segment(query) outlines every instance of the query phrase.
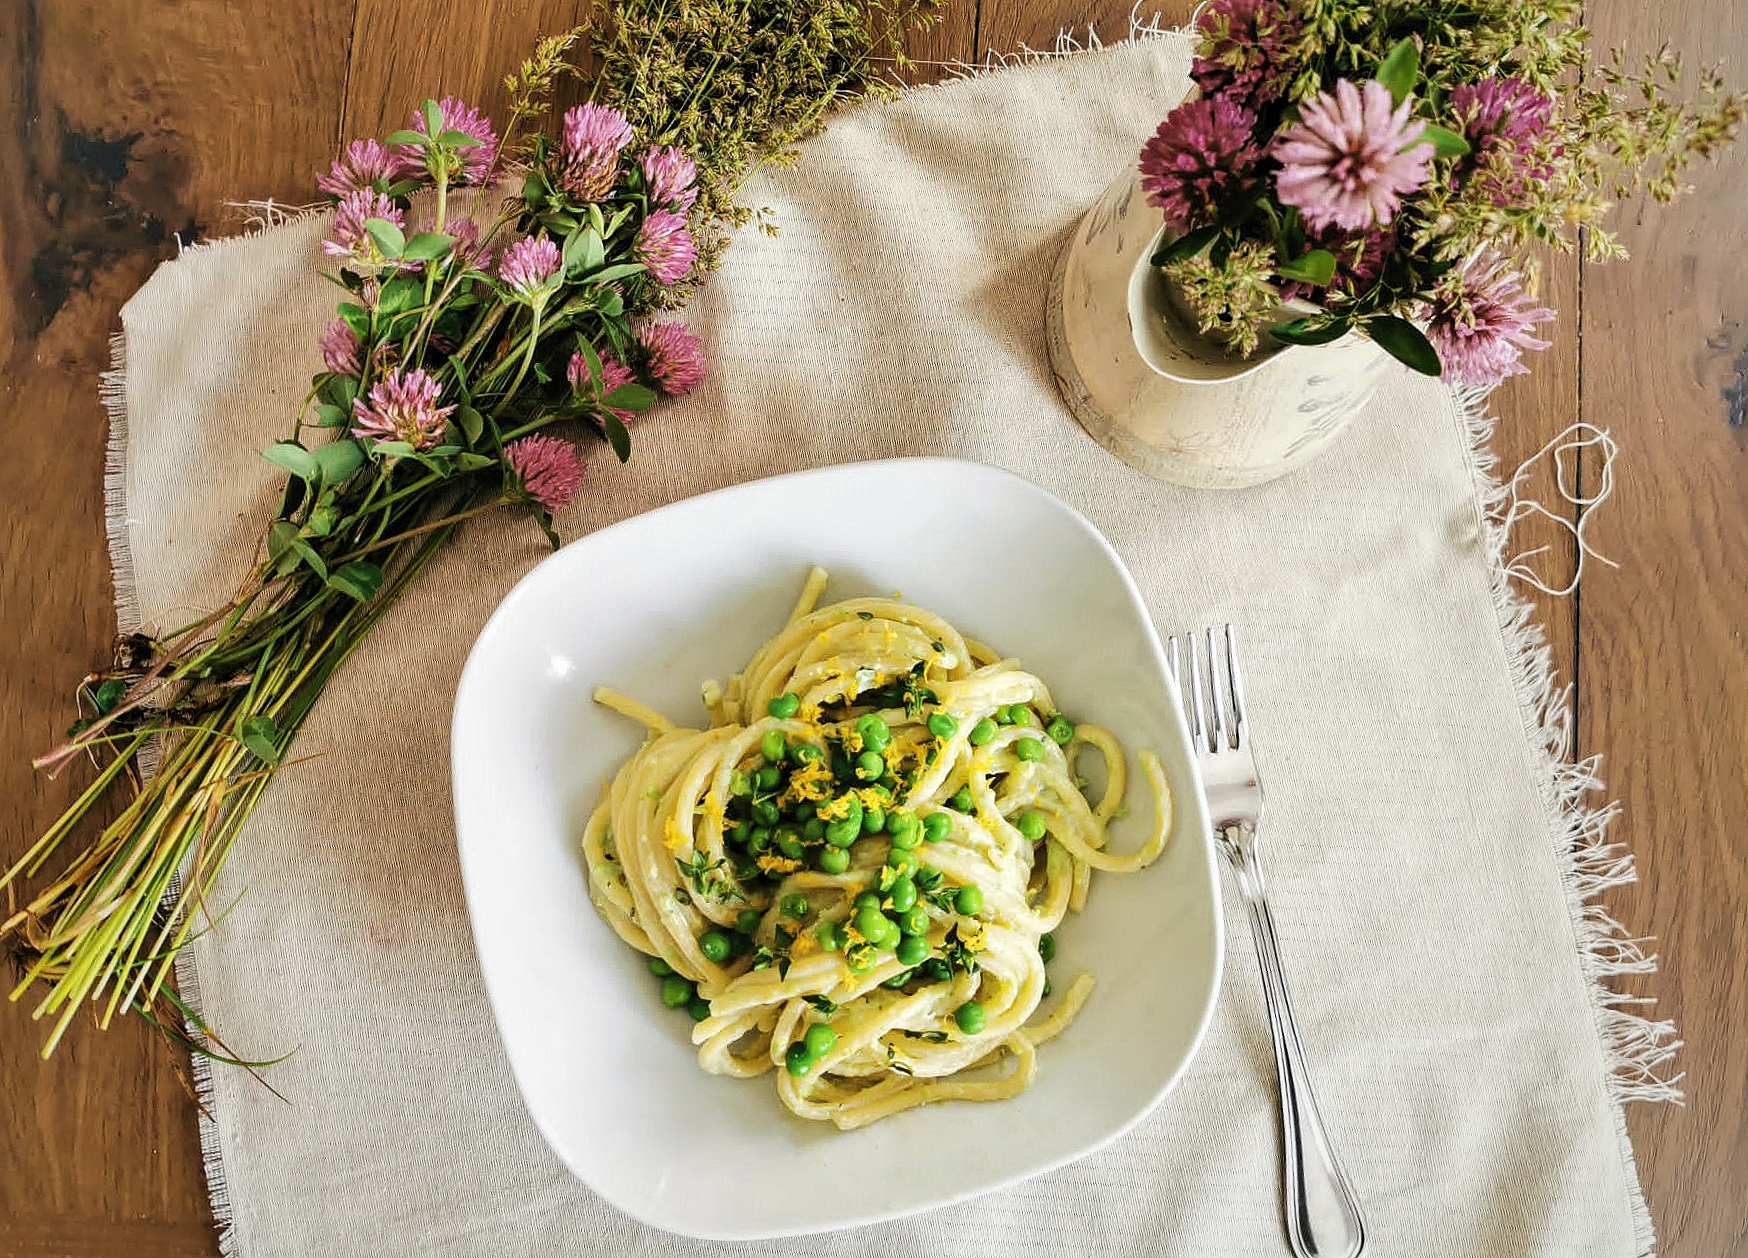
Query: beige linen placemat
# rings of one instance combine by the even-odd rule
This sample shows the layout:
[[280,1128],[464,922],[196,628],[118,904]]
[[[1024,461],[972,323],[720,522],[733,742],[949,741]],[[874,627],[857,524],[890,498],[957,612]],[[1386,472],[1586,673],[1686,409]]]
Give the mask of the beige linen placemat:
[[[796,170],[762,175],[748,197],[776,209],[780,238],[745,234],[691,310],[712,362],[705,387],[637,422],[630,466],[597,453],[584,492],[559,525],[568,538],[681,497],[751,478],[835,462],[934,452],[1007,467],[1069,499],[1106,532],[1132,569],[1161,628],[1235,621],[1249,657],[1257,757],[1270,791],[1273,892],[1312,1071],[1382,1255],[1634,1257],[1652,1244],[1618,1101],[1658,1089],[1640,1075],[1668,1030],[1626,1018],[1594,983],[1633,956],[1603,947],[1613,924],[1582,916],[1582,897],[1619,872],[1600,848],[1600,819],[1576,809],[1585,775],[1555,769],[1541,715],[1546,665],[1494,562],[1472,418],[1439,386],[1399,376],[1332,452],[1288,479],[1245,493],[1191,492],[1152,482],[1112,459],[1076,426],[1054,394],[1043,347],[1044,282],[1073,222],[1185,87],[1186,43],[1162,38],[907,94],[837,119]],[[211,1074],[205,1142],[227,1252],[240,1255],[589,1254],[1283,1255],[1273,1063],[1243,914],[1229,914],[1229,976],[1204,1050],[1181,1085],[1140,1128],[1101,1153],[1031,1183],[941,1213],[844,1234],[733,1248],[681,1241],[622,1217],[569,1176],[543,1145],[514,1090],[484,998],[460,888],[449,803],[447,733],[452,693],[471,641],[498,599],[545,551],[528,521],[488,520],[468,529],[334,680],[297,746],[319,757],[280,776],[232,856],[217,902],[241,902],[192,955],[205,1014],[237,1050],[258,1058],[297,1049],[270,1077],[288,1104],[234,1069]],[[163,267],[124,311],[125,357],[110,385],[119,436],[112,488],[124,623],[172,624],[229,592],[277,498],[280,474],[253,453],[287,428],[335,294],[319,277],[317,219],[198,249]],[[757,1173],[757,1167],[698,1167],[698,1175]]]

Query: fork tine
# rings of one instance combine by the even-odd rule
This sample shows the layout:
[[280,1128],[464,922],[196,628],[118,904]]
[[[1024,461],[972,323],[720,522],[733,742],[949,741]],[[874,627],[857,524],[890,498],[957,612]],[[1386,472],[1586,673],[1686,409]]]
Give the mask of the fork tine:
[[1225,627],[1228,691],[1230,703],[1232,744],[1235,749],[1244,745],[1246,717],[1244,712],[1243,683],[1232,625],[1228,622]]
[[1206,745],[1201,672],[1198,661],[1195,635],[1186,635],[1185,643],[1188,667],[1188,684],[1183,690],[1192,736],[1198,744]]
[[1208,724],[1209,743],[1212,749],[1220,750],[1226,742],[1225,732],[1222,719],[1221,684],[1219,660],[1215,649],[1213,632],[1211,627],[1204,630],[1202,635],[1206,658],[1206,676],[1209,719]]

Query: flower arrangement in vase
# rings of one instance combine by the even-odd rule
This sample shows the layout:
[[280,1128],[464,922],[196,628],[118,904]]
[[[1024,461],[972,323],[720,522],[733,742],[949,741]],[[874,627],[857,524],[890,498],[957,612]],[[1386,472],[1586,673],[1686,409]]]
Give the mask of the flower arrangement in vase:
[[[1174,237],[1152,257],[1197,316],[1198,328],[1240,356],[1254,353],[1266,338],[1289,344],[1324,345],[1358,329],[1411,369],[1484,386],[1525,371],[1521,351],[1544,347],[1535,330],[1554,314],[1534,301],[1535,245],[1583,249],[1591,261],[1625,252],[1602,224],[1609,202],[1642,189],[1661,202],[1677,196],[1683,169],[1727,144],[1744,114],[1740,97],[1724,94],[1714,72],[1701,73],[1697,104],[1674,103],[1681,63],[1665,49],[1631,72],[1620,54],[1601,68],[1592,63],[1576,0],[1486,0],[1454,6],[1439,0],[1415,0],[1381,9],[1347,0],[1216,0],[1201,14],[1191,75],[1199,92],[1169,114],[1140,152],[1141,186]],[[1296,318],[1278,318],[1283,302],[1306,307]]]
[[1093,435],[1144,472],[1190,485],[1232,487],[1267,481],[1316,456],[1369,400],[1391,359],[1461,385],[1486,387],[1525,370],[1523,351],[1542,348],[1551,311],[1535,299],[1540,249],[1579,250],[1594,261],[1625,253],[1603,223],[1612,201],[1642,190],[1658,201],[1673,200],[1692,161],[1717,154],[1735,135],[1744,103],[1707,70],[1692,101],[1679,103],[1680,61],[1664,49],[1631,68],[1621,54],[1593,62],[1578,0],[1407,0],[1384,7],[1348,0],[1212,0],[1197,16],[1189,98],[1170,111],[1126,171],[1089,212],[1059,261],[1050,301],[1050,356],[1066,402]]

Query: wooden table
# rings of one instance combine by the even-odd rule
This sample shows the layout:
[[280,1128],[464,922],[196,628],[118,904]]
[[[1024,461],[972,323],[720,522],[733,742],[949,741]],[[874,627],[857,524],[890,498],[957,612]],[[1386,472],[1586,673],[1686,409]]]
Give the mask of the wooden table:
[[[8,699],[0,711],[0,857],[8,861],[67,805],[78,782],[41,779],[28,763],[66,725],[73,686],[106,652],[114,628],[101,496],[106,421],[96,393],[119,306],[178,244],[241,229],[232,199],[302,203],[342,138],[390,130],[423,95],[452,91],[497,111],[500,79],[539,34],[573,25],[587,8],[580,0],[255,0],[41,0],[0,6],[0,266],[0,361],[4,361],[5,454],[0,463],[4,606],[16,629],[0,646]],[[1575,682],[1571,703],[1577,754],[1601,755],[1609,790],[1624,808],[1612,834],[1636,853],[1643,881],[1609,897],[1609,907],[1631,930],[1658,936],[1664,972],[1639,984],[1682,1029],[1688,1107],[1634,1105],[1628,1117],[1666,1256],[1699,1258],[1748,1253],[1748,860],[1740,836],[1748,811],[1748,426],[1748,142],[1695,175],[1696,194],[1671,209],[1631,201],[1615,217],[1633,261],[1601,267],[1556,260],[1547,294],[1560,311],[1555,346],[1496,398],[1500,463],[1508,470],[1578,419],[1611,429],[1622,448],[1617,490],[1586,536],[1620,568],[1588,567],[1582,592],[1542,609],[1560,671]],[[105,1033],[80,1028],[46,1065],[35,1058],[41,1031],[17,1008],[0,1008],[0,1255],[136,1256],[216,1254],[184,1066],[134,1018]],[[916,56],[941,64],[1052,44],[1061,25],[1120,38],[1129,21],[1127,0],[955,0],[942,24],[915,43]],[[1671,44],[1696,59],[1725,58],[1739,86],[1748,82],[1748,7],[1735,0],[1689,0],[1670,6],[1595,0],[1587,7],[1598,46]],[[1574,557],[1558,530],[1524,528],[1524,545],[1552,544],[1546,573],[1561,583]],[[1185,20],[1190,0],[1166,0],[1165,23]]]

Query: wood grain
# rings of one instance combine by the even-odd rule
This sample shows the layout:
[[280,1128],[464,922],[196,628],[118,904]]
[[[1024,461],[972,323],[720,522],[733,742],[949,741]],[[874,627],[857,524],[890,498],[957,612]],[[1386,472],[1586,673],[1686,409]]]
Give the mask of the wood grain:
[[[101,495],[106,424],[95,393],[119,305],[181,241],[238,226],[222,202],[235,195],[297,197],[338,134],[349,4],[299,0],[246,13],[221,1],[69,3],[0,6],[4,125],[0,127],[0,332],[8,457],[0,462],[0,596],[16,629],[0,645],[9,701],[0,710],[0,851],[8,862],[68,804],[83,775],[49,781],[32,772],[29,760],[65,730],[70,692],[86,671],[106,658],[114,631]],[[135,1018],[102,1035],[82,1027],[49,1063],[36,1061],[43,1030],[17,1006],[0,1010],[0,1252],[22,1254],[205,1254],[215,1250],[191,1102],[178,1075],[184,1066]]]
[[[340,138],[398,126],[423,96],[452,92],[497,109],[500,80],[535,37],[581,20],[589,0],[306,0],[240,5],[221,0],[37,0],[0,7],[0,347],[10,458],[0,462],[0,595],[22,631],[0,643],[10,702],[0,709],[0,857],[18,851],[63,808],[80,779],[42,780],[28,764],[67,720],[66,695],[106,650],[113,628],[100,496],[105,421],[94,392],[119,305],[181,241],[238,229],[230,198],[300,202]],[[1604,753],[1610,788],[1626,809],[1615,835],[1636,849],[1645,881],[1610,902],[1632,929],[1661,935],[1665,972],[1644,986],[1683,1027],[1690,1107],[1633,1107],[1630,1121],[1667,1258],[1714,1258],[1748,1251],[1748,977],[1748,858],[1733,829],[1748,815],[1748,590],[1740,558],[1748,541],[1748,435],[1739,424],[1748,410],[1748,267],[1737,246],[1747,226],[1748,147],[1698,175],[1699,193],[1674,209],[1622,207],[1633,262],[1601,269],[1555,260],[1544,293],[1562,314],[1533,372],[1494,395],[1495,449],[1507,473],[1578,417],[1613,428],[1625,459],[1618,496],[1597,516],[1593,540],[1624,567],[1589,569],[1580,598],[1540,602],[1562,675],[1575,678],[1579,751]],[[180,1064],[134,1020],[76,1032],[49,1064],[35,1060],[40,1030],[15,1008],[0,1008],[0,1256],[210,1255],[217,1252],[200,1167],[194,1108],[176,1077]],[[1062,29],[1112,40],[1127,34],[1130,6],[1111,0],[954,0],[937,26],[910,43],[919,82],[1022,47],[1050,49]],[[1627,0],[1591,0],[1598,45],[1671,43],[1748,66],[1748,16],[1734,0],[1690,0],[1661,13]],[[1551,545],[1543,575],[1562,582],[1574,558],[1560,530],[1529,524],[1516,548]],[[1166,0],[1161,25],[1186,21],[1192,0]]]
[[[1617,494],[1596,516],[1593,541],[1622,568],[1587,570],[1579,611],[1585,681],[1579,704],[1580,749],[1601,755],[1610,791],[1624,806],[1613,836],[1633,849],[1642,880],[1609,900],[1629,930],[1657,935],[1664,972],[1636,987],[1657,997],[1656,1013],[1675,1020],[1688,1045],[1679,1058],[1690,1100],[1686,1108],[1636,1105],[1628,1111],[1645,1185],[1668,1255],[1748,1254],[1748,911],[1748,851],[1741,836],[1748,809],[1748,444],[1740,409],[1748,367],[1747,145],[1739,144],[1716,165],[1693,172],[1694,194],[1669,208],[1636,201],[1621,205],[1616,221],[1631,261],[1585,268],[1582,408],[1585,419],[1612,430],[1622,446]],[[1655,48],[1664,41],[1708,60],[1721,58],[1738,83],[1748,67],[1748,12],[1741,4],[1657,6],[1608,0],[1590,5],[1598,47]]]

